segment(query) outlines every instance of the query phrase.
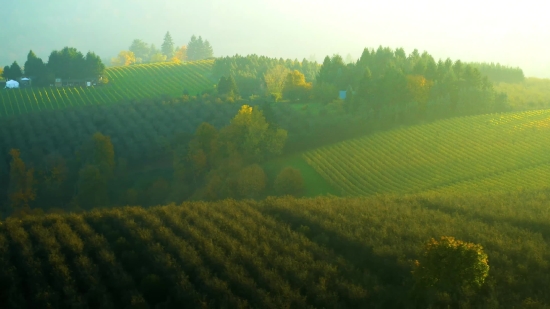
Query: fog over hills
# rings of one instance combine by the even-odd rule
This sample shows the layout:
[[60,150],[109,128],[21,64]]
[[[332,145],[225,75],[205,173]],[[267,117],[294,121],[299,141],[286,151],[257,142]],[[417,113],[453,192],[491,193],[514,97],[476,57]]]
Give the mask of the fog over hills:
[[401,1],[387,1],[383,2],[343,0],[339,1],[287,0],[203,0],[199,1],[151,0],[42,1],[32,0],[19,0],[2,6],[3,26],[0,32],[0,65],[4,66],[14,60],[23,62],[30,48],[46,61],[51,50],[70,45],[84,51],[92,50],[104,58],[110,58],[129,46],[133,39],[138,38],[160,47],[165,31],[170,31],[177,45],[186,45],[192,34],[201,35],[212,43],[216,56],[253,53],[276,57],[303,59],[314,56],[320,62],[325,55],[337,53],[358,57],[364,47],[375,48],[379,46],[402,47],[409,53],[415,48],[426,50],[436,57],[476,61],[499,62],[506,65],[523,67],[526,76],[550,77],[550,20],[544,16],[547,11],[544,3],[532,0],[511,4],[471,1],[435,6],[432,1],[423,0],[409,3]]

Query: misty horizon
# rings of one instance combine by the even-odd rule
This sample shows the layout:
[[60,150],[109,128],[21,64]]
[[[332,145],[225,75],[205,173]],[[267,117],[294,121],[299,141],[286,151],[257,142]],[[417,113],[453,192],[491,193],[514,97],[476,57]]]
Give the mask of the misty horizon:
[[[241,1],[237,4],[219,0],[200,1],[190,4],[166,0],[155,2],[102,0],[91,3],[78,3],[66,1],[57,1],[39,5],[30,0],[22,0],[4,8],[9,26],[0,31],[3,47],[0,53],[0,65],[5,66],[17,60],[22,66],[30,49],[46,61],[52,50],[59,50],[66,46],[74,47],[84,52],[93,51],[103,59],[109,59],[122,50],[127,50],[135,38],[160,47],[165,32],[170,32],[177,46],[186,45],[193,34],[211,41],[216,58],[222,56],[255,54],[278,58],[311,59],[321,62],[326,55],[340,54],[344,59],[348,54],[357,60],[364,48],[375,49],[379,46],[394,48],[403,47],[408,54],[416,49],[430,53],[437,59],[449,58],[466,62],[492,62],[523,69],[527,77],[550,78],[550,60],[546,57],[549,48],[545,44],[550,38],[546,29],[550,28],[550,21],[532,15],[543,13],[543,9],[535,9],[526,3],[496,9],[492,6],[470,6],[465,3],[453,10],[442,11],[428,6],[429,2],[410,4],[396,3],[376,3],[357,4],[347,0],[336,3],[320,3],[307,0],[297,2],[285,1]],[[527,9],[531,15],[523,21],[523,14]]]

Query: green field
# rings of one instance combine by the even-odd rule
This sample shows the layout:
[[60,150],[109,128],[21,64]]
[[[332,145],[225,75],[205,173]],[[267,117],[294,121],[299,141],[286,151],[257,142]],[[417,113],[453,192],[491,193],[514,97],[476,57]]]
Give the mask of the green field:
[[[550,110],[538,110],[526,112],[453,118],[428,124],[393,130],[346,141],[309,151],[302,155],[303,161],[292,163],[298,166],[307,162],[319,175],[342,195],[358,196],[385,193],[407,194],[428,191],[465,192],[507,191],[521,189],[534,189],[546,187],[550,176]],[[305,177],[307,182],[310,177]]]
[[67,87],[59,88],[53,87],[0,90],[0,117],[15,115],[47,109],[59,109],[74,106],[79,106],[97,104],[113,104],[124,100],[157,97],[163,95],[175,96],[182,95],[185,88],[192,95],[207,89],[213,88],[214,83],[208,78],[213,64],[212,59],[183,64],[161,63],[109,68],[105,71],[110,83],[106,86],[90,87]]

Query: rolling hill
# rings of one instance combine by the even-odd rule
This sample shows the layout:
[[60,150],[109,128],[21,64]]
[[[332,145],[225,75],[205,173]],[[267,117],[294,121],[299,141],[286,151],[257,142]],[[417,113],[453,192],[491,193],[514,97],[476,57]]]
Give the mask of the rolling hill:
[[105,71],[110,83],[105,86],[91,87],[68,87],[58,88],[54,87],[15,89],[0,91],[0,117],[15,115],[47,109],[58,109],[73,106],[100,104],[114,104],[125,100],[157,97],[162,95],[177,96],[182,94],[185,89],[193,95],[204,90],[213,88],[214,83],[209,78],[213,60],[204,60],[185,64],[159,63],[120,67],[109,68]]
[[468,297],[469,308],[525,308],[524,304],[539,305],[531,308],[544,308],[550,301],[547,289],[549,282],[547,261],[550,253],[546,238],[549,234],[548,192],[535,194],[449,195],[428,194],[406,197],[334,198],[320,197],[312,199],[271,198],[261,201],[244,201],[194,202],[149,208],[133,207],[95,210],[80,214],[55,214],[6,219],[0,226],[0,308],[82,307],[87,308],[329,308],[412,308],[411,260],[418,258],[423,243],[433,237],[448,235],[481,244],[489,257],[490,272],[486,285],[475,297]]
[[[408,194],[426,191],[509,191],[523,188],[532,189],[545,187],[550,176],[550,110],[537,110],[525,112],[474,116],[448,119],[427,124],[397,129],[342,142],[305,152],[301,159],[314,168],[317,173],[343,195],[352,196],[370,195],[384,193]],[[293,157],[294,166],[300,166]]]

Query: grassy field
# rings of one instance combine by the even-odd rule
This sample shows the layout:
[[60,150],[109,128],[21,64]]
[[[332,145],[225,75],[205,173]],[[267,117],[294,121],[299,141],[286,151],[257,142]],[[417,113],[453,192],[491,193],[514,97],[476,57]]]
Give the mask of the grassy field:
[[[263,166],[265,172],[268,177],[268,181],[271,185],[279,173],[286,167],[292,167],[300,170],[304,179],[305,188],[304,197],[313,197],[323,195],[337,195],[340,193],[332,187],[324,178],[302,158],[300,154],[295,154],[267,162]],[[276,195],[275,192],[267,192],[267,195]]]
[[178,96],[183,94],[185,88],[192,96],[204,90],[213,88],[214,83],[209,78],[213,60],[205,60],[186,64],[160,63],[110,68],[105,71],[110,83],[106,86],[90,87],[67,87],[59,88],[53,87],[35,88],[0,90],[0,117],[9,116],[47,109],[59,109],[67,107],[97,104],[114,104],[123,100],[151,98],[163,95]]
[[[478,192],[515,190],[525,188],[533,189],[546,187],[550,176],[550,110],[536,110],[536,111],[455,118],[427,124],[393,130],[346,141],[305,152],[302,158],[293,158],[289,162],[301,168],[303,172],[312,175],[304,166],[306,162],[334,188],[342,195],[358,196],[385,193],[407,194],[428,191],[473,191]],[[305,176],[309,187],[316,186],[313,176]]]
[[[545,308],[550,302],[548,291],[550,250],[548,244],[550,214],[548,210],[549,192],[480,195],[426,194],[404,197],[315,198],[311,199],[271,198],[261,201],[242,201],[194,202],[145,209],[140,207],[101,209],[79,214],[31,216],[0,221],[0,308],[100,308],[371,308],[428,308],[427,304],[416,303],[411,292],[413,285],[411,274],[412,261],[418,257],[423,244],[432,237],[449,236],[482,245],[489,258],[489,278],[478,293],[463,300],[463,308]],[[434,308],[447,308],[444,301]]]

